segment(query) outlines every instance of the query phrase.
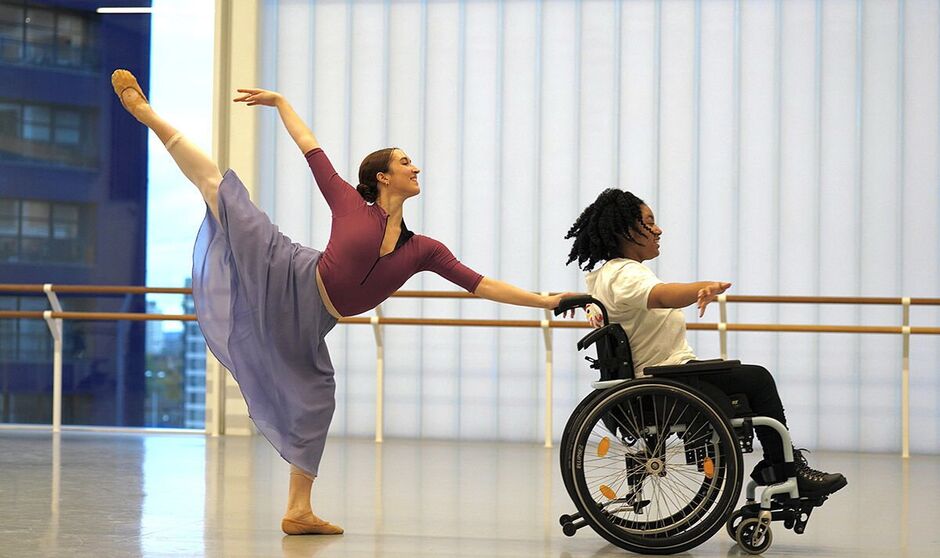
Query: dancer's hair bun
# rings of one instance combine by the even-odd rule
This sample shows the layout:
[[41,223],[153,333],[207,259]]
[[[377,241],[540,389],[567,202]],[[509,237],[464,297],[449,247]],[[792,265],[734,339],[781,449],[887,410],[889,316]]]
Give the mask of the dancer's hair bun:
[[378,193],[377,185],[371,185],[359,184],[356,189],[359,193],[367,202],[372,203],[376,201]]

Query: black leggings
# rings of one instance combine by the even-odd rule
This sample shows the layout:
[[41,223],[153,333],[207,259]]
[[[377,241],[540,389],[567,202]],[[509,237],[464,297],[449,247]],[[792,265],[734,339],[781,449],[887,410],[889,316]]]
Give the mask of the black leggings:
[[[703,375],[692,378],[679,378],[682,382],[698,389],[709,395],[730,414],[730,404],[724,395],[745,394],[752,410],[757,415],[771,417],[786,425],[784,410],[774,379],[768,370],[758,365],[742,365],[731,371]],[[775,429],[764,426],[755,426],[755,432],[763,449],[765,458],[774,463],[784,462],[782,439]]]

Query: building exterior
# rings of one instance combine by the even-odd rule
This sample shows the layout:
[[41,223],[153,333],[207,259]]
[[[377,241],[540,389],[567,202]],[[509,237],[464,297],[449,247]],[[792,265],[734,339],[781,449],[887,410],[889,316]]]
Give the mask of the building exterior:
[[[197,322],[184,322],[183,344],[184,356],[184,427],[198,429],[205,428],[206,382],[206,344],[200,328]],[[194,304],[191,295],[184,298],[183,310],[185,314],[195,314]],[[186,279],[186,287],[191,288],[192,284],[191,279]]]
[[[150,59],[150,18],[146,15],[101,15],[95,9],[109,2],[86,0],[0,0],[0,283],[32,283],[142,285],[145,279],[147,210],[147,131],[124,112],[110,88],[110,72],[117,67],[133,68],[147,90]],[[138,426],[144,425],[145,376],[145,326],[137,322],[65,322],[63,423]],[[51,338],[45,324],[38,320],[0,320],[0,423],[49,423],[51,415]],[[144,297],[62,298],[66,310],[145,312]],[[48,309],[43,297],[0,297],[0,309]],[[149,6],[149,1],[121,1],[122,5]]]

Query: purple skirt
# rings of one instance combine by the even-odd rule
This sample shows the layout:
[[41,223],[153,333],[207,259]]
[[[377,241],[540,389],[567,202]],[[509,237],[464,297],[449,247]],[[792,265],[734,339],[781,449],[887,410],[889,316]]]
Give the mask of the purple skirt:
[[230,170],[223,176],[218,195],[219,222],[208,211],[197,235],[193,258],[193,295],[197,319],[210,350],[235,378],[247,403],[249,414],[260,432],[267,438],[284,459],[316,476],[335,406],[334,371],[324,338],[337,322],[325,308],[318,291],[315,273],[320,251],[291,242],[249,198],[247,190],[234,171]]

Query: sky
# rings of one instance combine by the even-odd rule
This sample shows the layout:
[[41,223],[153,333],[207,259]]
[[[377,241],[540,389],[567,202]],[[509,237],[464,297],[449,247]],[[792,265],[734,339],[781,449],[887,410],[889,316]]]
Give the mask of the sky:
[[[152,17],[151,78],[149,97],[154,109],[207,153],[211,153],[212,123],[214,16],[214,1],[154,0]],[[181,173],[156,136],[151,133],[149,139],[147,261],[146,285],[154,287],[182,287],[191,273],[193,243],[205,213],[205,205],[197,189]],[[163,313],[182,313],[182,297],[169,295],[151,295],[147,298],[156,302]],[[181,329],[179,322],[162,322],[166,331]]]

